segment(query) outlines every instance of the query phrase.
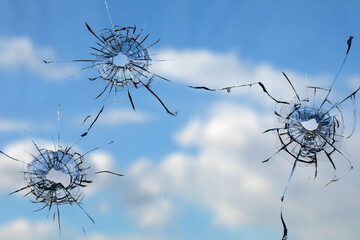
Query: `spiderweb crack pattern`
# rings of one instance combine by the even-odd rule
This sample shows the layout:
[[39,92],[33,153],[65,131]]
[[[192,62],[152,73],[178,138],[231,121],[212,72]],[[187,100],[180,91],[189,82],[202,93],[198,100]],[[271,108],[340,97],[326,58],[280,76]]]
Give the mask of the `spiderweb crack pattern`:
[[[317,178],[317,170],[320,153],[324,153],[334,170],[334,176],[327,185],[340,179],[336,175],[336,167],[334,163],[332,155],[337,152],[349,162],[349,172],[353,167],[350,161],[345,155],[341,149],[341,143],[344,138],[350,138],[355,130],[357,109],[355,99],[356,95],[360,89],[360,87],[339,102],[332,103],[329,98],[332,89],[346,61],[352,42],[353,36],[350,36],[347,42],[348,46],[345,57],[329,89],[311,86],[306,87],[312,91],[312,99],[307,98],[301,99],[287,75],[283,72],[284,76],[296,95],[293,101],[280,101],[273,99],[277,104],[281,104],[281,110],[274,112],[280,122],[278,127],[269,129],[263,132],[274,132],[282,146],[270,157],[262,162],[266,162],[279,153],[284,151],[294,159],[293,166],[283,194],[280,201],[283,203],[289,183],[293,175],[297,165],[301,163],[306,164],[314,164],[315,168],[314,178]],[[353,126],[350,134],[346,136],[344,133],[345,126],[344,121],[344,115],[340,107],[340,105],[350,99],[352,101],[353,107]],[[287,239],[288,231],[283,217],[282,204],[281,206],[281,219],[284,231],[282,239]],[[325,97],[318,105],[315,100],[318,92],[325,92]]]

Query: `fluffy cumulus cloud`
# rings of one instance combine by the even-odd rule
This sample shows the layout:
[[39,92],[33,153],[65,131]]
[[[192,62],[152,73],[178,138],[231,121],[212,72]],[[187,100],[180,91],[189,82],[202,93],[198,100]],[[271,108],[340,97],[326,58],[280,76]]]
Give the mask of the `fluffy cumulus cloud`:
[[[157,164],[148,159],[141,159],[129,167],[121,187],[126,194],[121,196],[122,201],[128,212],[141,227],[162,228],[181,211],[176,204],[178,200],[189,202],[212,213],[212,224],[231,229],[236,229],[250,226],[255,227],[266,226],[282,228],[278,218],[280,207],[280,199],[292,167],[291,163],[284,161],[281,156],[290,159],[282,153],[268,164],[262,164],[261,160],[265,159],[277,150],[274,143],[274,136],[270,133],[261,136],[261,132],[274,126],[274,114],[270,111],[264,112],[258,111],[246,104],[218,103],[211,107],[207,116],[194,116],[185,127],[175,134],[174,138],[182,149],[166,156]],[[269,64],[253,64],[240,59],[233,53],[217,53],[206,50],[188,51],[166,50],[160,52],[160,58],[174,59],[153,64],[153,71],[160,75],[165,76],[185,84],[221,87],[252,82],[262,81],[275,97],[290,100],[294,98],[295,94],[280,71]],[[327,161],[321,161],[318,169],[325,169],[313,185],[312,181],[314,172],[312,167],[297,169],[290,188],[285,207],[290,224],[292,219],[293,233],[302,239],[308,239],[316,236],[336,239],[339,235],[346,236],[350,239],[356,235],[356,231],[348,231],[348,224],[339,225],[326,216],[334,201],[339,205],[337,209],[331,212],[332,216],[349,211],[343,207],[349,204],[332,191],[333,188],[353,196],[359,196],[358,192],[350,192],[353,187],[351,182],[325,188],[329,190],[322,195],[316,194],[332,177],[333,171]],[[286,71],[300,96],[306,97],[306,76],[292,71]],[[308,77],[309,84],[322,86],[332,80],[327,75]],[[338,168],[347,169],[346,160],[342,159]],[[255,97],[251,99],[262,101],[266,98]],[[193,148],[197,149],[197,154],[190,153]],[[306,228],[302,229],[304,219],[306,219]],[[324,216],[328,221],[324,222],[320,216]],[[355,217],[352,213],[348,222]],[[290,193],[297,197],[291,197]]]
[[[254,217],[252,205],[271,205],[274,201],[270,193],[274,190],[273,185],[268,182],[264,174],[264,169],[260,161],[266,156],[260,153],[271,152],[270,148],[260,140],[262,127],[271,124],[272,120],[266,116],[262,116],[245,106],[238,106],[221,103],[213,107],[211,115],[207,120],[199,118],[193,120],[181,131],[174,136],[181,145],[191,147],[196,146],[199,150],[199,154],[194,156],[178,154],[169,157],[162,167],[164,173],[176,174],[173,183],[184,191],[188,197],[194,198],[197,192],[202,189],[201,197],[197,197],[197,201],[213,211],[214,215],[213,221],[217,224],[234,228],[261,220]],[[182,186],[183,178],[187,179],[187,184]],[[237,194],[231,189],[237,189]],[[188,176],[181,175],[184,173],[189,174]],[[191,186],[198,186],[191,190]],[[255,151],[259,148],[263,151]]]
[[[247,107],[240,107],[230,104],[219,104],[212,109],[212,114],[209,120],[205,122],[200,118],[196,118],[190,121],[186,127],[176,134],[175,138],[179,144],[184,147],[184,151],[175,152],[166,157],[158,166],[145,159],[140,160],[132,165],[127,173],[127,177],[132,183],[125,200],[129,203],[137,203],[132,212],[136,215],[143,226],[162,226],[170,220],[175,214],[174,203],[171,199],[178,198],[195,203],[199,207],[205,208],[213,212],[213,224],[219,225],[231,228],[263,222],[259,216],[262,212],[256,210],[268,205],[268,209],[276,208],[278,197],[272,194],[274,187],[263,174],[266,170],[261,164],[261,159],[265,157],[258,149],[271,153],[269,145],[260,141],[261,137],[262,126],[269,125],[272,121],[270,117],[258,115]],[[186,146],[199,148],[199,155],[186,154]]]
[[[102,190],[105,190],[111,188],[111,185],[114,181],[114,176],[110,174],[94,174],[95,172],[102,171],[111,171],[116,172],[116,168],[115,164],[114,159],[109,153],[102,151],[98,150],[87,157],[87,165],[91,167],[87,172],[91,177],[92,183],[90,184],[84,189],[86,196],[90,196],[95,194]],[[101,207],[104,211],[108,208],[106,202],[102,202],[103,206]]]
[[[330,86],[333,77],[326,74],[314,76],[307,76],[288,69],[279,69],[270,64],[265,62],[261,63],[256,63],[240,58],[238,54],[234,52],[223,53],[215,52],[206,49],[200,50],[187,50],[166,49],[158,51],[157,59],[168,59],[165,61],[153,62],[152,69],[153,72],[175,81],[196,86],[206,86],[215,88],[219,88],[236,85],[249,83],[260,82],[264,83],[269,92],[275,96],[291,100],[295,96],[282,73],[283,70],[295,85],[295,86],[300,95],[305,98],[306,94],[305,86],[307,81],[309,85],[317,85],[326,88]],[[284,91],[284,86],[286,87],[287,91]],[[232,94],[236,94],[237,90]]]
[[13,160],[3,155],[0,156],[1,161],[0,170],[0,192],[4,193],[6,192],[8,193],[13,191],[19,189],[25,185],[24,181],[23,176],[20,172],[23,168],[25,163],[31,163],[32,157],[27,151],[31,152],[35,154],[36,149],[29,139],[25,140],[21,140],[10,144],[2,148],[2,151],[13,158],[17,159],[18,161]]
[[30,221],[26,219],[18,219],[1,226],[0,227],[0,233],[1,239],[6,240],[21,240],[26,239],[30,240],[47,239],[56,239],[58,236],[52,233],[56,232],[56,226],[50,222],[44,222]]
[[23,69],[31,71],[44,77],[47,79],[54,80],[67,78],[76,72],[75,68],[68,64],[57,65],[45,64],[41,59],[53,59],[55,54],[53,50],[47,47],[42,47],[36,46],[29,37],[0,37],[0,68],[5,68],[3,69],[18,71]]
[[[145,158],[136,161],[123,171],[127,175],[119,181],[121,205],[140,227],[152,229],[164,229],[170,223],[176,224],[176,219],[185,210],[183,202],[211,213],[210,224],[227,229],[264,228],[278,229],[278,234],[281,235],[281,225],[279,217],[281,195],[287,181],[292,165],[280,156],[265,164],[260,162],[276,151],[273,134],[260,134],[264,130],[273,126],[274,120],[272,112],[260,112],[244,104],[229,102],[219,102],[211,107],[207,113],[195,116],[186,123],[184,127],[173,135],[179,147],[178,151],[169,154],[157,163]],[[359,220],[360,212],[357,205],[360,193],[357,189],[359,178],[358,164],[354,163],[356,168],[339,181],[322,188],[331,178],[333,173],[330,165],[327,161],[320,160],[318,178],[314,181],[314,166],[297,168],[286,196],[284,207],[284,214],[291,236],[300,239],[357,239],[359,232],[356,224]],[[98,151],[87,157],[95,171],[114,168],[114,159],[109,153]],[[33,148],[27,140],[12,144],[3,149],[10,155],[28,162],[32,157],[24,151]],[[355,144],[360,138],[358,133],[344,144],[344,148],[353,156],[360,155]],[[128,236],[104,235],[100,234],[89,235],[89,239],[144,239],[140,236]],[[98,190],[108,186],[111,180],[100,174],[94,184]],[[1,183],[12,174],[6,175],[12,167],[1,165]],[[339,169],[348,167],[345,160],[338,156],[341,160],[336,162]],[[9,160],[1,159],[4,163]],[[6,188],[4,183],[2,189]]]
[[[202,209],[209,211],[212,215],[211,224],[229,229],[237,229],[247,227],[262,227],[267,226],[278,230],[281,236],[280,209],[280,199],[292,167],[291,161],[284,161],[292,159],[285,155],[276,156],[266,164],[260,162],[276,151],[274,136],[270,134],[261,134],[262,131],[273,126],[274,120],[272,113],[259,112],[243,104],[224,102],[213,105],[207,116],[198,116],[189,121],[185,127],[175,134],[175,139],[182,149],[167,156],[157,164],[147,159],[141,159],[133,164],[127,172],[126,188],[121,188],[127,193],[123,200],[128,209],[142,227],[165,227],[169,220],[174,219],[180,212],[177,202],[184,201]],[[357,239],[359,232],[356,227],[360,211],[356,204],[360,194],[356,186],[359,170],[352,171],[343,179],[324,188],[334,173],[328,161],[320,159],[318,178],[314,181],[314,166],[297,168],[289,187],[284,206],[284,213],[291,236],[300,239]],[[339,169],[348,169],[347,161],[340,156],[335,156],[340,160],[336,162]],[[352,156],[357,156],[355,144],[346,145],[346,150],[352,149]],[[357,134],[350,141],[354,143],[360,138]],[[194,148],[198,149],[196,154],[189,150]]]
[[173,216],[174,208],[173,203],[171,202],[165,197],[162,184],[158,184],[162,181],[162,175],[157,174],[157,167],[152,165],[148,159],[141,159],[135,163],[127,170],[125,170],[126,174],[126,178],[120,183],[121,192],[126,193],[121,195],[121,201],[129,215],[133,217],[136,223],[141,227],[156,229],[162,229],[166,224],[170,222]]
[[[173,138],[178,146],[178,150],[167,154],[161,159],[140,158],[122,171],[125,175],[118,184],[120,204],[132,219],[142,228],[161,230],[176,222],[180,215],[192,218],[191,213],[184,212],[188,205],[210,214],[209,223],[214,226],[224,228],[230,231],[241,229],[277,229],[278,235],[283,234],[280,219],[280,198],[286,185],[292,166],[291,158],[285,154],[278,154],[267,163],[261,163],[279,148],[275,143],[275,137],[272,133],[260,134],[265,130],[274,126],[275,120],[274,109],[258,110],[262,105],[255,102],[238,103],[231,99],[208,106],[203,112],[198,112],[187,121],[183,127],[173,134]],[[290,183],[284,204],[284,215],[289,231],[289,237],[296,239],[357,239],[360,233],[357,226],[360,214],[360,209],[357,205],[360,194],[356,183],[360,181],[359,166],[354,160],[354,170],[346,174],[349,165],[344,157],[338,154],[333,157],[342,179],[324,188],[334,174],[331,164],[323,157],[319,158],[318,177],[314,182],[314,166],[298,167]],[[241,61],[233,54],[220,54],[207,51],[182,52],[173,50],[167,50],[161,53],[165,56],[175,55],[176,67],[172,60],[163,62],[163,67],[154,66],[157,74],[173,77],[185,83],[221,87],[238,83],[253,82],[262,79],[268,82],[268,88],[276,95],[290,100],[295,96],[290,87],[289,92],[280,87],[287,83],[280,71],[267,64],[254,65]],[[114,157],[107,152],[99,151],[87,156],[93,171],[114,169]],[[0,190],[7,190],[13,183],[10,179],[17,163],[4,158],[0,167]],[[31,141],[14,143],[3,149],[10,155],[28,162],[31,158],[23,149],[31,148]],[[88,196],[101,189],[105,189],[113,183],[109,175],[96,175],[93,184],[86,189]],[[343,148],[350,154],[348,158],[353,159],[360,154],[359,149],[356,145],[360,140],[359,132],[351,138],[344,141]],[[99,233],[88,237],[95,240],[122,239],[151,239],[151,236],[117,236],[103,235]],[[128,117],[121,111],[110,112],[103,120],[112,123]],[[303,86],[305,76],[287,70],[288,76],[294,76],[294,86]],[[327,77],[313,77],[315,83]],[[304,90],[298,93],[306,94]]]

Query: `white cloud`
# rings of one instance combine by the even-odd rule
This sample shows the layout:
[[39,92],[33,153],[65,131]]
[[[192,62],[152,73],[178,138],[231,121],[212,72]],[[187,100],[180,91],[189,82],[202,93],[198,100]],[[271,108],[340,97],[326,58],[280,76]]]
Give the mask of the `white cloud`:
[[[0,158],[2,164],[0,166],[0,192],[4,193],[8,193],[21,188],[21,187],[25,186],[23,175],[19,172],[26,166],[22,162],[18,162],[6,157],[3,155],[1,155]],[[30,140],[21,140],[8,145],[1,149],[3,152],[12,157],[26,163],[31,162],[32,158],[30,154],[25,151],[28,150],[35,152],[34,149],[35,148],[32,144]]]
[[50,130],[54,130],[54,125],[50,123],[44,121],[42,122],[33,122],[25,120],[14,119],[1,117],[0,120],[0,132],[23,132],[28,131],[35,132],[33,131],[40,132],[49,132]]
[[[23,218],[19,218],[0,226],[0,235],[2,240],[21,240],[25,239],[29,240],[50,239],[59,239],[59,234],[57,224],[52,221],[36,221],[30,220]],[[115,234],[111,235],[102,233],[98,233],[92,233],[87,236],[86,235],[86,239],[93,240],[165,240],[165,238],[158,236],[155,237],[142,234],[131,233],[127,234]],[[62,229],[62,239],[76,239],[83,240],[84,236],[80,232],[75,233],[74,230]],[[178,238],[174,237],[173,240]]]
[[[277,150],[274,146],[274,136],[270,134],[259,134],[264,130],[273,127],[275,117],[272,111],[260,112],[244,103],[221,102],[211,106],[207,116],[195,115],[174,137],[181,149],[166,156],[162,160],[155,163],[147,159],[140,159],[134,163],[124,172],[126,176],[119,181],[121,204],[141,227],[161,229],[184,210],[179,202],[185,202],[210,212],[212,224],[232,229],[242,229],[249,226],[253,228],[276,228],[281,236],[281,224],[279,216],[281,196],[291,170],[292,165],[277,156],[264,165],[260,162]],[[284,216],[288,226],[290,236],[296,236],[301,239],[356,239],[359,234],[356,224],[359,220],[360,210],[357,205],[360,195],[356,183],[360,180],[356,169],[345,178],[338,182],[322,188],[332,176],[331,165],[326,161],[319,161],[319,178],[312,182],[314,166],[303,168],[297,168],[289,188],[284,206]],[[170,66],[156,70],[161,75],[167,76],[174,73],[173,77],[192,84],[212,84],[215,88],[238,83],[257,81],[263,79],[268,82],[267,86],[274,94],[290,100],[294,97],[293,91],[281,88],[286,82],[280,71],[266,64],[258,66],[242,62],[232,54],[218,54],[205,51],[199,51],[194,53],[175,52],[182,68],[171,66],[172,61],[164,62]],[[95,170],[114,165],[112,156],[102,151],[90,157]],[[356,145],[360,138],[358,134],[348,141],[352,158],[359,155]],[[110,185],[106,175],[97,175],[104,180],[93,179],[97,190]],[[294,75],[294,86],[302,86],[305,77],[287,70],[289,77]],[[93,239],[121,239],[120,237],[96,235]],[[212,70],[215,66],[226,71],[224,76]],[[342,157],[337,169],[346,168]],[[188,154],[190,148],[196,148],[196,153]],[[110,119],[119,119],[115,113]],[[229,79],[229,83],[218,80]]]
[[117,125],[133,123],[143,123],[148,121],[152,118],[151,117],[150,115],[144,112],[136,112],[131,109],[110,109],[102,114],[100,120],[99,118],[99,123],[109,125]]
[[44,59],[49,60],[53,59],[55,54],[53,50],[47,47],[41,47],[35,46],[31,39],[28,37],[0,37],[0,67],[9,70],[19,71],[17,70],[25,69],[33,72],[43,76],[48,79],[56,80],[57,79],[69,78],[76,70],[72,65],[68,64],[45,64],[42,60]]
[[[151,199],[153,203],[148,207],[155,206],[160,202],[166,201],[169,207],[158,213],[158,217],[163,214],[163,220],[174,213],[174,207],[169,198],[165,199],[161,196],[175,194],[177,198],[185,199],[212,211],[214,215],[213,220],[214,224],[235,228],[240,226],[264,221],[254,216],[253,212],[261,205],[271,205],[276,208],[277,201],[271,193],[273,187],[262,174],[265,169],[259,171],[256,167],[261,168],[261,154],[253,155],[244,152],[255,152],[259,148],[271,150],[267,145],[260,142],[262,127],[270,122],[270,118],[258,115],[253,111],[247,108],[224,104],[220,104],[213,109],[209,122],[198,119],[191,122],[176,137],[181,144],[187,146],[197,146],[201,152],[196,156],[191,156],[180,152],[169,155],[158,166],[152,166],[150,162],[143,160],[134,164],[127,175],[136,181],[136,186],[132,187],[133,193],[137,192],[138,197]],[[138,215],[142,216],[143,212]]]
[[57,231],[55,224],[44,222],[37,222],[31,221],[24,219],[18,219],[0,227],[0,233],[1,239],[6,240],[21,240],[25,239],[30,240],[49,239],[50,234],[52,239],[56,239],[58,236],[51,234]]
[[[180,51],[172,49],[159,51],[158,59],[173,59],[171,60],[154,62],[152,67],[154,72],[160,75],[177,79],[181,79],[187,83],[200,83],[204,84],[206,83],[211,86],[222,87],[235,83],[253,82],[255,76],[251,76],[251,72],[257,72],[255,71],[249,71],[253,67],[249,64],[239,60],[234,53],[217,53],[206,50],[194,50]],[[262,69],[264,72],[267,71],[273,75],[273,71],[269,70],[267,64],[258,65],[257,69]]]
[[[234,52],[222,53],[214,52],[206,49],[200,50],[187,50],[166,49],[158,51],[157,59],[170,59],[165,61],[152,62],[152,72],[181,83],[196,86],[206,86],[214,88],[221,88],[230,86],[256,82],[260,81],[265,84],[268,91],[277,98],[292,100],[295,96],[291,88],[282,74],[283,70],[294,84],[296,89],[300,95],[304,98],[306,97],[306,91],[305,86],[307,79],[309,85],[318,85],[325,88],[330,86],[333,77],[326,74],[315,76],[308,76],[300,74],[288,69],[279,69],[270,64],[265,62],[261,63],[256,63],[239,58],[238,54]],[[262,91],[258,86],[254,86],[260,90],[255,91],[258,100]],[[239,91],[234,90],[232,96]],[[239,93],[244,92],[241,89]]]
[[[108,153],[103,151],[96,151],[88,156],[87,159],[88,162],[86,164],[91,167],[87,172],[91,177],[92,183],[87,185],[87,186],[84,190],[86,196],[90,196],[95,194],[102,190],[110,189],[112,188],[111,183],[113,183],[114,177],[113,175],[104,173],[105,174],[94,174],[95,172],[102,171],[112,171],[116,172],[115,167],[113,156]],[[107,203],[102,203],[105,204]]]
[[[184,149],[166,156],[161,162],[155,163],[145,159],[140,159],[129,168],[125,184],[121,189],[127,193],[122,198],[126,207],[142,227],[165,227],[166,223],[183,210],[176,202],[187,202],[212,213],[212,224],[232,229],[250,227],[267,227],[277,229],[280,236],[282,232],[280,217],[280,199],[290,173],[292,165],[278,156],[266,164],[260,163],[278,149],[274,147],[274,135],[260,133],[264,130],[272,127],[275,118],[271,112],[260,113],[243,104],[224,102],[213,105],[207,117],[197,116],[175,135],[175,139]],[[298,167],[290,184],[284,206],[284,216],[288,226],[290,238],[296,236],[300,239],[338,239],[357,239],[359,232],[355,226],[359,219],[360,209],[357,204],[360,194],[355,183],[360,180],[355,172],[336,183],[323,187],[333,176],[332,168],[328,161],[320,159],[318,170],[320,175],[314,182],[314,165],[304,168]],[[358,135],[346,140],[353,143],[345,147],[352,150],[352,157],[359,155],[354,144],[360,139]],[[337,166],[340,171],[347,168],[346,160],[337,155]],[[187,147],[196,147],[198,154],[186,154]],[[150,225],[144,219],[152,219]]]
[[163,176],[158,174],[156,167],[151,165],[149,161],[145,159],[141,159],[132,165],[126,172],[126,177],[119,183],[121,192],[126,194],[121,194],[122,205],[124,205],[126,210],[135,220],[139,226],[154,229],[161,229],[170,222],[174,211],[174,205],[163,195],[163,185],[158,183],[160,182]]
[[15,120],[11,119],[13,120],[2,118],[0,118],[0,131],[7,132],[11,131],[15,131],[20,132],[18,131],[23,131],[28,128],[29,124],[28,122]]

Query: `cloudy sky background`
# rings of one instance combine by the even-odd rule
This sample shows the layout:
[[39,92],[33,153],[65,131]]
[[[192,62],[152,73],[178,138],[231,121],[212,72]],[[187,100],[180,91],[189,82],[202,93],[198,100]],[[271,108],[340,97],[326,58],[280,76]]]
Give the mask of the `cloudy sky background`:
[[[137,112],[132,111],[126,92],[119,92],[108,99],[103,113],[88,135],[76,145],[76,150],[82,154],[100,145],[100,149],[89,154],[86,159],[94,170],[112,170],[126,175],[120,178],[109,175],[93,176],[94,183],[85,189],[84,209],[95,219],[95,227],[77,207],[62,207],[62,239],[119,240],[165,240],[236,239],[253,240],[281,238],[280,199],[292,167],[292,159],[283,154],[275,157],[268,163],[261,163],[278,149],[274,134],[261,132],[276,125],[275,104],[257,86],[233,90],[230,94],[209,92],[191,89],[156,79],[151,88],[160,97],[170,110],[179,112],[177,117],[168,115],[157,100],[145,89],[133,89],[132,95]],[[301,96],[306,96],[306,84],[329,87],[345,55],[349,35],[355,36],[347,62],[330,97],[333,102],[341,100],[359,86],[360,34],[358,26],[360,2],[354,1],[215,1],[152,1],[108,0],[113,22],[121,26],[144,26],[144,35],[151,33],[144,45],[149,45],[161,37],[160,42],[149,50],[154,60],[167,60],[163,62],[152,61],[151,71],[178,83],[219,87],[261,81],[277,99],[292,100],[294,95],[281,72],[286,72]],[[87,64],[66,62],[72,59],[91,59],[89,46],[94,46],[95,39],[85,28],[86,21],[95,32],[111,27],[103,0],[25,1],[1,0],[0,5],[0,129],[0,150],[25,161],[32,161],[29,153],[35,150],[30,140],[49,148],[60,130],[62,146],[76,143],[87,126],[81,126],[82,121],[89,113],[93,119],[103,104],[102,99],[94,99],[106,85],[101,79],[93,82],[86,79],[96,75],[95,70],[79,71]],[[359,233],[360,210],[359,205],[360,193],[359,134],[358,128],[353,137],[344,141],[342,145],[354,167],[343,179],[324,188],[335,173],[327,160],[320,160],[317,180],[313,180],[314,166],[297,168],[288,190],[283,209],[291,240],[314,239],[358,239]],[[58,237],[57,225],[45,212],[31,212],[41,207],[30,202],[31,196],[23,198],[23,194],[7,195],[23,185],[22,165],[1,156],[0,171],[0,239],[53,239]],[[335,159],[339,176],[345,175],[349,167],[346,159],[336,154]],[[343,107],[348,133],[352,127],[351,105],[349,101]],[[65,62],[45,65],[41,59]],[[57,120],[57,107],[61,103],[60,125]]]

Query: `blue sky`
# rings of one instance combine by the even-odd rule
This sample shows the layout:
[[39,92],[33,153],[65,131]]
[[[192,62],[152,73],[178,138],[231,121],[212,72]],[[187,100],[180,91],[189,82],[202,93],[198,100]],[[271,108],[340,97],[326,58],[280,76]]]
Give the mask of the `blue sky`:
[[[168,115],[157,100],[143,88],[131,90],[137,113],[133,112],[125,91],[109,96],[100,119],[85,138],[76,145],[76,150],[83,153],[98,146],[103,146],[86,157],[87,161],[96,169],[110,169],[126,175],[120,178],[106,175],[94,176],[94,183],[85,190],[84,207],[96,222],[95,227],[77,208],[62,208],[63,239],[85,239],[81,226],[86,229],[86,238],[93,240],[125,239],[130,240],[241,239],[245,240],[280,239],[282,234],[280,218],[280,199],[292,167],[291,158],[285,155],[276,156],[266,164],[260,163],[278,149],[274,135],[260,133],[276,124],[275,105],[257,86],[233,90],[230,94],[208,92],[191,89],[157,79],[151,87],[171,110],[179,112],[177,118]],[[285,71],[301,95],[305,96],[305,83],[329,87],[344,57],[348,36],[354,35],[353,45],[346,63],[330,97],[335,103],[358,87],[360,51],[359,42],[360,3],[356,1],[188,1],[123,1],[107,0],[113,22],[118,25],[144,27],[144,35],[151,33],[144,45],[149,45],[161,37],[161,41],[149,50],[154,60],[168,60],[164,62],[153,61],[151,71],[178,83],[216,87],[262,81],[276,98],[292,100],[294,96],[281,73]],[[84,26],[86,21],[96,33],[111,26],[103,0],[26,1],[1,0],[0,5],[0,96],[0,150],[24,160],[31,160],[31,139],[43,146],[49,146],[60,130],[62,145],[73,144],[87,128],[80,123],[89,113],[94,117],[102,106],[102,99],[94,99],[106,85],[100,80],[92,82],[86,79],[97,74],[95,70],[79,70],[87,64],[66,62],[68,60],[91,58],[89,46],[94,46],[95,39]],[[360,138],[357,130],[352,138],[345,140],[342,145],[354,167],[342,180],[323,188],[333,175],[332,166],[325,160],[319,160],[319,177],[313,181],[314,166],[298,168],[290,185],[284,207],[290,239],[357,239],[360,233],[357,224],[360,219],[359,197],[360,191],[356,183],[360,180],[358,158],[360,153],[357,144]],[[30,202],[31,196],[23,198],[22,194],[6,195],[24,183],[20,172],[23,166],[1,156],[0,173],[0,237],[6,239],[52,239],[58,235],[57,225],[46,215],[46,211],[33,213],[38,207]],[[336,155],[339,176],[345,175],[349,166],[346,159]],[[344,132],[351,131],[351,107],[347,102],[343,107],[347,127]],[[65,62],[49,65],[43,64],[42,59]],[[61,104],[59,125],[57,121],[57,106]]]

